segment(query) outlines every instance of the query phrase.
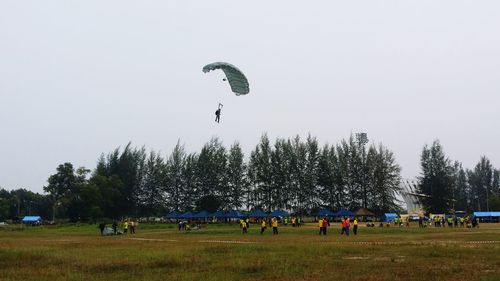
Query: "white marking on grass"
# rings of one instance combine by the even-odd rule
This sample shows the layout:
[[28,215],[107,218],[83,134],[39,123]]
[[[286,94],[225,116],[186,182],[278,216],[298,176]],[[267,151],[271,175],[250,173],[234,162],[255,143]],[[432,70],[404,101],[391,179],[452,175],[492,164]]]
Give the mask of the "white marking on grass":
[[71,240],[59,239],[56,239],[52,240],[44,240],[42,241],[47,242],[64,243],[83,243],[83,242],[76,240]]
[[161,242],[178,242],[178,240],[168,239],[160,239],[144,238],[127,238],[125,239],[131,240],[144,241]]
[[344,243],[348,244],[367,245],[399,245],[410,244],[414,245],[431,244],[499,244],[500,241],[487,241],[489,240],[483,241],[462,241],[440,240],[424,240],[422,241],[402,241],[398,242],[384,241],[330,241],[333,243],[344,244]]
[[344,257],[341,259],[348,260],[364,260],[369,259],[369,257],[359,256],[354,256],[350,257]]
[[201,240],[196,242],[203,243],[216,243],[233,244],[253,244],[258,242],[246,241],[239,241],[221,240]]

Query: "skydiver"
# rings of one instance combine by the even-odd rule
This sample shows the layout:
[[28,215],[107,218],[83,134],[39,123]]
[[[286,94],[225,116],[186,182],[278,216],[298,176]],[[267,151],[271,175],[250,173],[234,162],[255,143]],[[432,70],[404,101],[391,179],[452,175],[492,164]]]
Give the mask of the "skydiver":
[[216,114],[215,122],[219,123],[220,120],[221,110],[223,106],[220,102],[217,111],[216,109],[215,116]]

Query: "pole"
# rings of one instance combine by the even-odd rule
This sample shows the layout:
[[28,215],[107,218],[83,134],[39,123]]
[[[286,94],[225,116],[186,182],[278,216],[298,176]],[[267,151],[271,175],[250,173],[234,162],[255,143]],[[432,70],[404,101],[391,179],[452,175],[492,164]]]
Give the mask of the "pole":
[[486,191],[486,211],[488,212],[490,211],[489,206],[489,201],[488,203],[489,199],[489,193],[487,184],[485,187]]
[[364,145],[369,142],[368,141],[367,134],[365,133],[357,133],[356,136],[360,149],[362,149],[361,154],[362,154],[361,173],[361,177],[362,177],[361,181],[363,192],[363,201],[362,203],[364,208],[367,208],[367,201],[366,178],[365,168],[366,168],[365,152],[365,148]]

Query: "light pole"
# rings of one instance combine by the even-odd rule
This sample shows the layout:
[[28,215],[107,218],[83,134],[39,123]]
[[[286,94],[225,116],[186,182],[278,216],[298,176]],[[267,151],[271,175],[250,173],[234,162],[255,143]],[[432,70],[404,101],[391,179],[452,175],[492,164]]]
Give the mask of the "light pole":
[[364,145],[369,142],[368,141],[367,133],[362,132],[360,133],[356,133],[356,139],[358,143],[358,144],[362,150],[362,163],[361,167],[362,171],[362,182],[363,196],[363,200],[362,204],[365,209],[367,208],[367,193],[365,181],[365,163],[365,150]]
[[487,212],[491,211],[489,209],[489,194],[488,185],[485,185],[486,197],[486,210]]

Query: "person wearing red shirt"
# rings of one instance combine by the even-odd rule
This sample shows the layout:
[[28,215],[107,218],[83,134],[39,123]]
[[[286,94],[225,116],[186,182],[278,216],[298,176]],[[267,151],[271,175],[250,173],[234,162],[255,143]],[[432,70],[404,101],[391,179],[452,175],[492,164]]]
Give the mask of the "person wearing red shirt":
[[324,219],[323,217],[322,223],[322,227],[323,235],[326,235],[327,233],[327,227],[331,226],[330,225],[330,224],[326,217]]

